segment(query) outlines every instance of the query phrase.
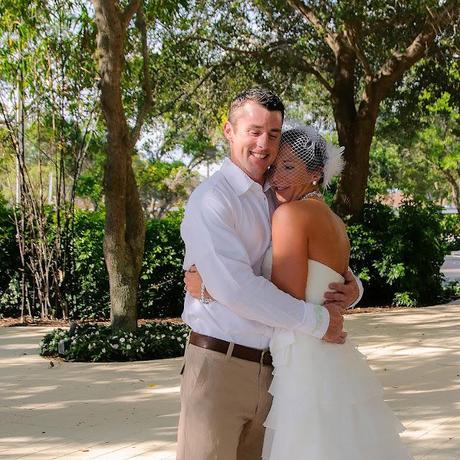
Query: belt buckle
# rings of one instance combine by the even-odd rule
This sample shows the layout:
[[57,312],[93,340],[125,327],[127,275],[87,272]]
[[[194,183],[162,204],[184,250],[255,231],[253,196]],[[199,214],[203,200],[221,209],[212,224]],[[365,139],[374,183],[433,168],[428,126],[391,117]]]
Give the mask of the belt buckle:
[[260,364],[263,365],[264,365],[264,357],[269,351],[269,349],[265,349],[263,350],[262,350],[260,358]]

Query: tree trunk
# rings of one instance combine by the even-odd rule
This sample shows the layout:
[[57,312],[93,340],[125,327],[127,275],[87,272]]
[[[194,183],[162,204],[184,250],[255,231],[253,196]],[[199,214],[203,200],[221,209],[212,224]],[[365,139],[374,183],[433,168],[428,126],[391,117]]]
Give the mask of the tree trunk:
[[359,220],[364,205],[369,169],[369,154],[378,112],[378,99],[376,95],[376,86],[369,80],[357,111],[354,96],[356,61],[356,53],[343,41],[337,41],[334,86],[331,90],[331,98],[338,135],[339,145],[344,146],[345,167],[340,179],[334,202],[334,208],[341,217],[350,219],[354,221]]
[[[451,188],[453,201],[459,215],[460,215],[460,188],[459,184],[460,182],[457,182],[453,174],[448,171],[442,170]],[[460,175],[459,173],[459,177],[460,179]]]
[[365,201],[365,192],[367,187],[369,167],[369,155],[376,122],[376,116],[368,114],[363,117],[358,116],[353,120],[342,120],[336,116],[336,123],[338,130],[338,134],[339,144],[345,147],[345,167],[340,179],[334,202],[334,207],[338,214],[344,218],[350,216],[353,221],[359,220]]
[[109,276],[111,307],[111,320],[113,329],[135,330],[137,326],[137,293],[144,246],[145,232],[143,213],[131,163],[131,150],[133,145],[122,102],[121,85],[124,57],[124,41],[129,18],[119,10],[117,2],[104,0],[94,0],[98,32],[97,43],[101,81],[101,103],[107,126],[107,158],[105,167],[104,184],[106,214],[104,244],[104,255]]

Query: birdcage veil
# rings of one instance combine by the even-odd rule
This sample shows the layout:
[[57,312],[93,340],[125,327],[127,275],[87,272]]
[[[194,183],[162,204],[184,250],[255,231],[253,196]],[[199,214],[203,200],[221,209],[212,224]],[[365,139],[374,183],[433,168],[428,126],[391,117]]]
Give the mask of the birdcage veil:
[[344,148],[335,146],[324,139],[314,127],[293,122],[289,122],[284,124],[280,142],[280,149],[277,157],[269,172],[268,179],[272,185],[285,187],[293,185],[303,185],[307,183],[311,173],[318,173],[323,187],[329,186],[332,179],[342,171],[344,166],[343,154]]

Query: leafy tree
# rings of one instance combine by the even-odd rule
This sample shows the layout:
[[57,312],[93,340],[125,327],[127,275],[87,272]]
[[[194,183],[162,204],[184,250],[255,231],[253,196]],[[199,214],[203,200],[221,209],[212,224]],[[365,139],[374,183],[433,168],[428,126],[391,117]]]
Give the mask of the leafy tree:
[[[369,0],[335,2],[291,0],[284,2],[277,0],[255,0],[251,2],[214,0],[200,3],[193,22],[193,13],[184,13],[184,20],[192,22],[191,33],[182,36],[182,44],[194,39],[203,46],[204,66],[225,65],[233,60],[233,64],[219,81],[207,88],[208,98],[226,100],[231,89],[247,86],[248,82],[274,87],[289,100],[295,100],[297,88],[311,84],[312,77],[320,83],[332,107],[339,143],[345,146],[347,163],[336,194],[335,204],[342,215],[359,216],[364,202],[368,174],[369,152],[381,103],[390,96],[401,80],[414,65],[427,55],[427,50],[437,46],[447,37],[452,37],[459,20],[459,8],[457,0],[448,0],[441,5],[435,0],[412,2]],[[228,91],[223,93],[222,86]]]
[[[459,124],[460,118],[460,111],[454,108],[450,103],[450,93],[445,93],[433,103],[426,106],[428,113],[428,117],[425,121],[428,125],[417,135],[414,150],[418,150],[425,158],[428,163],[434,167],[436,171],[442,175],[450,186],[452,199],[459,213],[460,213],[460,128]],[[430,95],[426,94],[422,96],[422,100]]]
[[180,161],[169,162],[161,161],[147,161],[136,158],[134,165],[135,174],[138,182],[141,202],[144,209],[147,215],[152,218],[163,218],[173,207],[178,208],[182,207],[192,191],[199,184],[199,179],[198,174],[193,172],[189,169]]
[[[21,297],[27,304],[29,314],[34,314],[34,300],[38,300],[41,316],[54,315],[68,316],[67,291],[71,289],[72,256],[71,229],[75,186],[93,129],[95,111],[92,49],[88,47],[87,35],[91,34],[85,1],[73,0],[65,3],[49,0],[45,2],[16,0],[7,0],[0,5],[0,108],[1,120],[6,129],[8,146],[4,152],[13,155],[14,162],[9,158],[4,178],[11,179],[11,166],[15,165],[15,175],[10,186],[18,206],[15,215],[21,259]],[[56,233],[51,242],[46,232],[50,215],[47,206],[51,200],[55,209]]]
[[457,63],[446,62],[446,66],[435,65],[436,70],[443,76],[426,74],[425,89],[414,93],[414,84],[418,89],[420,84],[412,82],[397,96],[398,102],[394,109],[385,108],[371,152],[371,170],[369,194],[384,193],[390,188],[398,188],[407,194],[420,199],[429,198],[439,202],[446,198],[450,200],[458,207],[458,189],[460,184],[459,171],[460,160],[459,155],[459,126],[458,121],[460,110],[460,76]]

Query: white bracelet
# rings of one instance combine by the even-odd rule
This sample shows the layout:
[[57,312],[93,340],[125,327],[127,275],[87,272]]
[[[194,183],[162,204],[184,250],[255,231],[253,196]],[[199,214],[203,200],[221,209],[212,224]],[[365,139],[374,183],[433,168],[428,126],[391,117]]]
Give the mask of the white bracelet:
[[206,298],[205,295],[205,291],[206,289],[204,284],[202,281],[201,285],[200,294],[200,302],[204,304],[208,304],[211,303],[212,300],[210,298]]

